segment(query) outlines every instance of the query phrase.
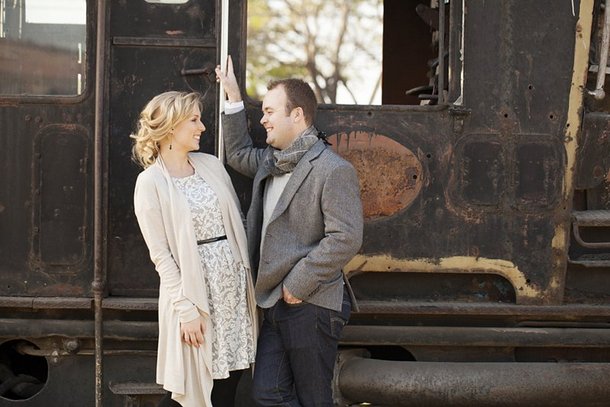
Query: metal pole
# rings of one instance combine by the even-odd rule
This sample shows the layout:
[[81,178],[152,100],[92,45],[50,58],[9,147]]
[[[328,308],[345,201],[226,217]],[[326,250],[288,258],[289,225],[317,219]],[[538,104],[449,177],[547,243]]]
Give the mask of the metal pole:
[[439,0],[439,60],[438,69],[439,70],[438,77],[438,90],[437,88],[438,96],[438,104],[440,105],[444,103],[444,96],[445,78],[444,74],[445,70],[445,56],[444,58],[445,50],[445,21],[446,17],[445,0]]
[[608,62],[608,49],[610,42],[610,2],[606,0],[604,11],[604,24],[602,34],[602,39],[598,67],[596,87],[595,91],[589,91],[589,94],[593,95],[595,99],[602,100],[605,96],[604,86],[605,82],[607,62]]
[[442,346],[477,347],[552,347],[565,348],[569,347],[586,348],[606,348],[610,346],[610,325],[605,323],[598,327],[575,327],[571,328],[541,327],[461,327],[407,326],[369,326],[347,325],[342,334],[341,343],[345,345]]
[[346,359],[343,365],[339,365],[338,391],[337,398],[345,402],[355,403],[366,402],[376,405],[393,406],[460,406],[515,406],[596,406],[607,405],[610,395],[608,380],[610,373],[610,363],[513,363],[412,362],[377,360],[360,357]]
[[106,0],[97,0],[96,50],[95,96],[94,158],[94,225],[93,242],[94,280],[92,284],[92,289],[94,297],[95,331],[95,407],[103,407],[103,398],[102,394],[103,374],[102,364],[103,360],[103,333],[102,298],[105,287],[105,275],[103,267],[103,240],[105,233],[103,219],[104,202],[103,187],[104,172],[103,157],[104,144],[103,139],[105,80],[104,81],[105,55]]
[[[228,56],[228,34],[229,12],[229,0],[221,0],[220,27],[220,42],[219,63],[224,69]],[[219,93],[218,95],[219,99],[218,112],[218,156],[222,163],[224,161],[224,144],[222,130],[222,113],[224,109],[225,98],[223,86],[221,82],[218,89]]]

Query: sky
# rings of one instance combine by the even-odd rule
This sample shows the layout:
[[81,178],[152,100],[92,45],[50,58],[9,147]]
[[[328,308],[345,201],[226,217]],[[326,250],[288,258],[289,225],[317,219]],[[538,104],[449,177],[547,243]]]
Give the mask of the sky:
[[27,23],[60,24],[86,24],[86,0],[25,0],[25,19]]

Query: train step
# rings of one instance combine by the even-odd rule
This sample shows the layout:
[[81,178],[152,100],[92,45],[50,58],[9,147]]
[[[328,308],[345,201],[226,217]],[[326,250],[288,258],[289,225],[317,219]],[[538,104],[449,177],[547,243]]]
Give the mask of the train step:
[[129,382],[123,382],[121,383],[110,383],[109,386],[110,390],[115,394],[124,397],[124,407],[141,407],[140,396],[161,395],[166,393],[162,386],[155,383]]
[[112,383],[108,386],[113,393],[116,394],[126,395],[127,394],[133,395],[134,394],[165,394],[166,392],[160,384],[154,383],[127,382],[126,382],[124,383]]
[[166,392],[161,385],[154,383],[128,382],[117,383],[110,383],[108,386],[113,393],[119,396],[124,396],[124,402],[123,407],[141,407],[142,405],[140,398],[160,394],[165,394]]
[[149,395],[156,394],[165,394],[166,392],[161,385],[154,383],[128,382],[121,383],[110,383],[109,387],[114,394],[121,395],[138,395],[145,394]]
[[574,236],[576,240],[582,247],[602,249],[610,249],[610,241],[603,241],[595,242],[587,241],[582,238],[580,228],[610,227],[610,210],[589,210],[587,211],[576,211],[572,212],[572,221]]
[[589,268],[603,268],[610,267],[610,254],[603,253],[605,254],[585,254],[578,257],[574,259],[569,259],[569,263],[574,264],[580,265]]

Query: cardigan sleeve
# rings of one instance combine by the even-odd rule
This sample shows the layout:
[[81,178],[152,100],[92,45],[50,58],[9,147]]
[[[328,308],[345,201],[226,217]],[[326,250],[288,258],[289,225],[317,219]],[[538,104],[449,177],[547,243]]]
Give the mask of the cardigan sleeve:
[[188,322],[196,319],[199,315],[198,309],[189,299],[184,296],[180,270],[171,252],[163,219],[158,192],[153,180],[141,174],[136,181],[134,196],[134,207],[139,226],[150,253],[150,257],[160,277],[160,284],[165,288],[169,295],[173,306],[179,314],[180,322]]

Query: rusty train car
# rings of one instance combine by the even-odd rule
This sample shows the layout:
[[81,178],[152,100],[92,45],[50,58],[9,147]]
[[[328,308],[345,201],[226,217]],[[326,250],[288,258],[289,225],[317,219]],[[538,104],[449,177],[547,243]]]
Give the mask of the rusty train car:
[[[610,104],[604,90],[610,32],[609,10],[601,0],[442,0],[438,2],[384,0],[382,105],[320,105],[317,124],[331,136],[333,147],[355,165],[360,178],[366,220],[363,247],[345,269],[357,299],[351,320],[343,335],[334,384],[336,405],[415,406],[602,406],[610,399]],[[202,138],[202,151],[221,155],[218,133],[219,91],[212,72],[221,57],[222,17],[229,18],[227,41],[240,81],[245,81],[247,0],[223,1],[81,0],[71,14],[61,11],[65,1],[2,0],[0,14],[0,319],[0,406],[154,406],[163,390],[154,384],[158,280],[137,226],[132,207],[133,184],[139,169],[130,159],[130,135],[141,107],[151,96],[168,89],[200,91],[204,96],[207,137]],[[258,100],[245,98],[257,144],[264,145]],[[250,181],[230,172],[245,210],[249,204]],[[240,385],[240,405],[248,406],[246,381]],[[47,5],[46,9],[27,9],[34,3]]]

